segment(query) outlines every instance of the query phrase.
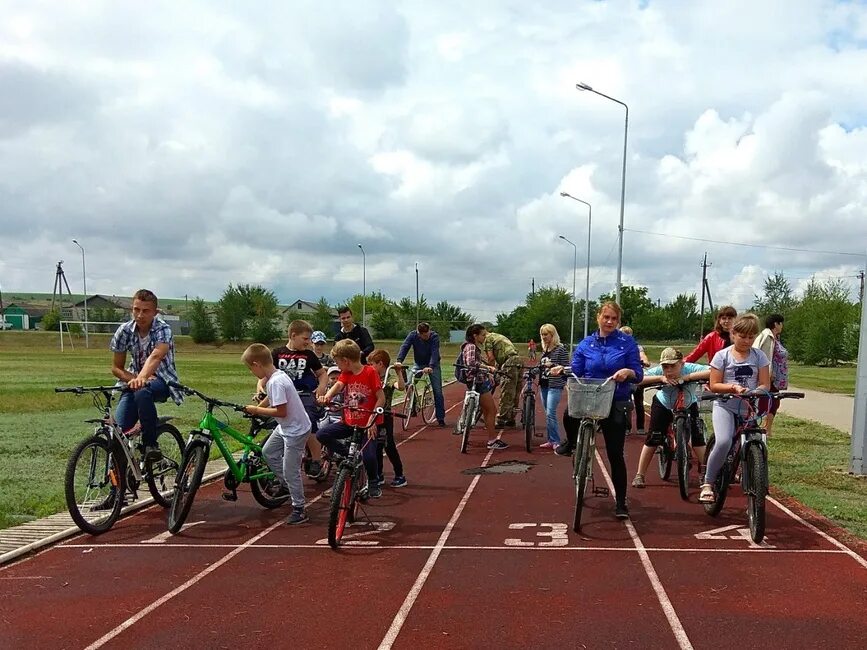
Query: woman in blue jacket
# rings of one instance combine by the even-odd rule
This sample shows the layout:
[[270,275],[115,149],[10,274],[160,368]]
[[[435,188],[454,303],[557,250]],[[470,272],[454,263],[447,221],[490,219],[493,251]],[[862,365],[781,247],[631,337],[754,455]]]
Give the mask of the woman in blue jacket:
[[[623,310],[617,303],[610,301],[602,304],[597,314],[598,331],[581,340],[574,352],[570,368],[576,377],[600,379],[610,378],[617,382],[610,416],[600,422],[615,491],[616,502],[615,515],[623,520],[629,517],[626,500],[627,482],[627,472],[624,454],[626,432],[629,427],[633,385],[643,379],[643,372],[638,347],[633,338],[618,330]],[[564,415],[564,427],[568,440],[554,451],[559,455],[569,456],[574,451],[577,435],[579,420],[569,416],[567,411]]]

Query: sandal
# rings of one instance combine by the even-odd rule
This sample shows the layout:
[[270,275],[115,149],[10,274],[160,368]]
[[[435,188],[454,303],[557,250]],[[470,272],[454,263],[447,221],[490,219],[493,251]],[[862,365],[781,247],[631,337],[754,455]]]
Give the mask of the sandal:
[[699,503],[715,503],[715,498],[712,485],[708,483],[701,484],[701,492],[699,498]]

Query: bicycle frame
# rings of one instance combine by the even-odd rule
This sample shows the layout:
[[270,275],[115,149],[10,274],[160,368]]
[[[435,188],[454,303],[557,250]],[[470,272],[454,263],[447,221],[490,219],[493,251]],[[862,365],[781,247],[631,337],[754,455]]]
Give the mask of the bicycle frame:
[[[252,437],[239,432],[226,423],[216,418],[213,413],[215,406],[209,403],[197,430],[191,432],[188,438],[187,444],[194,439],[204,439],[209,447],[212,441],[216,444],[234,477],[239,483],[248,480],[272,477],[274,472],[268,470],[249,476],[245,473],[247,465],[246,461],[250,451],[262,454],[262,446],[254,441]],[[241,459],[236,462],[223,437],[224,434],[243,445]]]

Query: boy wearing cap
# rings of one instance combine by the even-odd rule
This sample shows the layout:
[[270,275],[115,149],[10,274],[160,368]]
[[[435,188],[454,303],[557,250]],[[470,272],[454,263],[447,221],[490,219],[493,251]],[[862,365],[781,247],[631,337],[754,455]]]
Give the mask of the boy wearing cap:
[[325,346],[327,342],[327,338],[324,332],[317,330],[311,334],[310,341],[313,346],[313,349],[322,367],[327,368],[334,366],[334,361],[331,355],[325,352]]
[[684,405],[688,407],[691,433],[691,443],[701,467],[704,463],[705,455],[705,442],[697,425],[698,409],[697,383],[687,383],[707,381],[710,375],[710,366],[684,362],[682,352],[669,346],[662,351],[659,365],[644,371],[644,377],[639,386],[662,386],[652,399],[648,433],[640,456],[637,473],[632,483],[633,487],[640,488],[645,487],[645,472],[652,459],[655,452],[673,419],[672,411],[678,397],[678,386],[686,384],[684,388]]

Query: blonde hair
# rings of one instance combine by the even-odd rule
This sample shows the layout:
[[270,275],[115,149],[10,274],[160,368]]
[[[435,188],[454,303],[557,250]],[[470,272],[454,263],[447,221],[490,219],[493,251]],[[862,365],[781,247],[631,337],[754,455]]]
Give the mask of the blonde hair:
[[617,302],[613,301],[606,301],[601,304],[598,309],[597,313],[597,317],[601,315],[604,309],[608,308],[616,312],[619,321],[622,319],[622,308]]
[[312,325],[306,320],[294,320],[289,323],[288,330],[288,335],[291,336],[307,333],[312,333],[313,331]]
[[760,331],[759,319],[754,313],[746,313],[736,317],[731,327],[731,332],[740,334],[742,336],[757,336]]
[[260,343],[256,343],[251,345],[243,352],[242,359],[247,365],[251,365],[255,362],[260,364],[261,366],[266,367],[273,365],[272,353],[268,347]]
[[[547,323],[541,326],[539,331],[541,336],[543,334],[549,334],[553,337],[551,341],[552,345],[551,350],[558,346],[561,342],[558,332],[556,328],[553,324]],[[544,346],[544,339],[542,343],[543,350],[547,351],[550,350]]]
[[625,325],[621,327],[620,326],[620,331],[627,335],[632,336],[633,336],[633,330],[630,326],[626,325]]
[[341,358],[351,362],[356,362],[360,361],[361,355],[360,347],[353,341],[349,339],[343,339],[335,343],[331,351],[331,355],[335,359]]

